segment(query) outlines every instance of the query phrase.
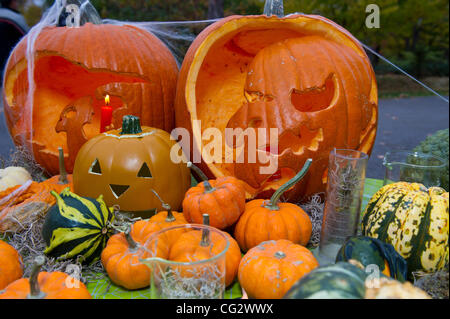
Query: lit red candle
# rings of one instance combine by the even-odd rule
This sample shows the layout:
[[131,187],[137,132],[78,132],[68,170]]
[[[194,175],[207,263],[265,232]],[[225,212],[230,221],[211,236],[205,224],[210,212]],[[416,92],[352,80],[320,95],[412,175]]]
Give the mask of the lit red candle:
[[102,133],[106,131],[106,127],[110,125],[111,125],[112,117],[112,108],[113,107],[109,106],[110,102],[110,98],[109,95],[106,95],[105,98],[105,105],[101,107],[101,114],[100,129],[100,133]]

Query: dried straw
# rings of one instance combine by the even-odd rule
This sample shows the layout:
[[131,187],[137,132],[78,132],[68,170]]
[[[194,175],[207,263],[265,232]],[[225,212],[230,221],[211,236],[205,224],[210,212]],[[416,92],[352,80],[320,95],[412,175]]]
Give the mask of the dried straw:
[[434,299],[449,299],[449,271],[448,266],[446,269],[433,273],[413,272],[414,280],[414,286],[418,287],[425,291]]
[[27,148],[23,146],[16,146],[15,150],[11,151],[8,160],[0,156],[0,163],[1,167],[15,166],[19,166],[25,168],[29,172],[32,177],[34,181],[40,182],[46,179],[45,175],[45,171],[43,167],[42,167],[34,160],[33,155],[29,152]]
[[325,203],[322,198],[322,194],[315,194],[310,197],[309,201],[298,205],[309,215],[312,223],[312,232],[310,240],[308,245],[314,247],[320,246],[319,245],[322,225],[324,205]]

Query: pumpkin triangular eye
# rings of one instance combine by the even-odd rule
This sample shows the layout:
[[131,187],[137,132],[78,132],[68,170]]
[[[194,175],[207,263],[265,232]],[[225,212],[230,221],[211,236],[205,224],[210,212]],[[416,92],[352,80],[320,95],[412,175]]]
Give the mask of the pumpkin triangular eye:
[[137,175],[139,177],[148,178],[152,178],[152,175],[148,166],[145,162],[144,162],[139,171]]
[[92,164],[89,170],[89,173],[99,175],[103,174],[102,173],[100,165],[98,159],[95,159],[95,160]]

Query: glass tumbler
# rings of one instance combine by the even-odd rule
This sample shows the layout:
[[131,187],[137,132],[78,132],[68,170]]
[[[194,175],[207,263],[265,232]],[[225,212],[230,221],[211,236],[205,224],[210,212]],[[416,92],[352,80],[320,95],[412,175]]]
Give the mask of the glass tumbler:
[[427,187],[436,186],[440,186],[440,176],[446,173],[446,169],[447,163],[442,158],[432,155],[409,151],[395,151],[391,152],[387,152],[384,157],[383,164],[385,167],[384,185],[401,181],[420,183]]
[[342,245],[348,237],[356,235],[360,218],[361,208],[368,155],[359,151],[343,149],[334,149],[329,156],[328,175],[325,204],[322,225],[318,259],[319,263],[324,264],[334,263],[337,253]]
[[[143,247],[146,258],[139,259],[151,269],[150,290],[151,299],[223,299],[225,290],[225,256],[229,246],[229,242],[226,236],[219,230],[210,226],[197,224],[186,224],[163,229],[151,235]],[[174,245],[184,245],[186,249],[181,251],[184,258],[183,262],[171,260],[166,253],[167,259],[155,256],[165,256],[164,252],[173,251]]]

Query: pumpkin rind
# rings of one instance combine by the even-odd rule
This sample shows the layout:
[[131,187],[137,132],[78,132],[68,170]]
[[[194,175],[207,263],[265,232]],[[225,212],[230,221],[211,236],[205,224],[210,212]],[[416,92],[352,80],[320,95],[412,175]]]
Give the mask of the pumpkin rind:
[[365,295],[365,282],[367,275],[363,270],[347,262],[339,262],[332,265],[319,267],[315,269],[295,283],[288,292],[284,295],[283,299],[363,299]]
[[16,280],[22,277],[23,273],[22,266],[22,259],[20,255],[15,248],[10,245],[2,240],[0,240],[0,290],[3,290],[7,285]]
[[441,269],[448,265],[449,259],[449,207],[448,192],[438,187],[425,188],[422,184],[399,182],[384,186],[373,196],[366,208],[362,222],[363,235],[375,238],[392,245],[395,249],[407,262],[409,275],[414,271],[421,270],[427,272],[433,272]]
[[392,245],[383,242],[375,238],[359,236],[360,237],[351,237],[343,244],[336,257],[336,262],[343,261],[355,260],[359,262],[364,266],[377,265],[382,273],[395,279],[403,283],[407,278],[407,263],[400,254],[396,252]]
[[295,282],[320,265],[310,251],[304,247],[293,243],[288,240],[279,240],[277,241],[266,241],[251,249],[245,254],[240,263],[238,274],[239,282],[250,298],[263,299],[278,299],[282,298]]
[[84,198],[73,193],[67,187],[59,195],[55,194],[57,200],[57,204],[53,206],[46,215],[42,230],[42,234],[47,246],[43,253],[61,259],[70,259],[78,256],[82,256],[82,262],[89,263],[99,259],[101,252],[104,248],[108,239],[112,234],[112,229],[109,224],[114,220],[114,216],[112,208],[107,207],[101,196],[97,199],[89,198]]

